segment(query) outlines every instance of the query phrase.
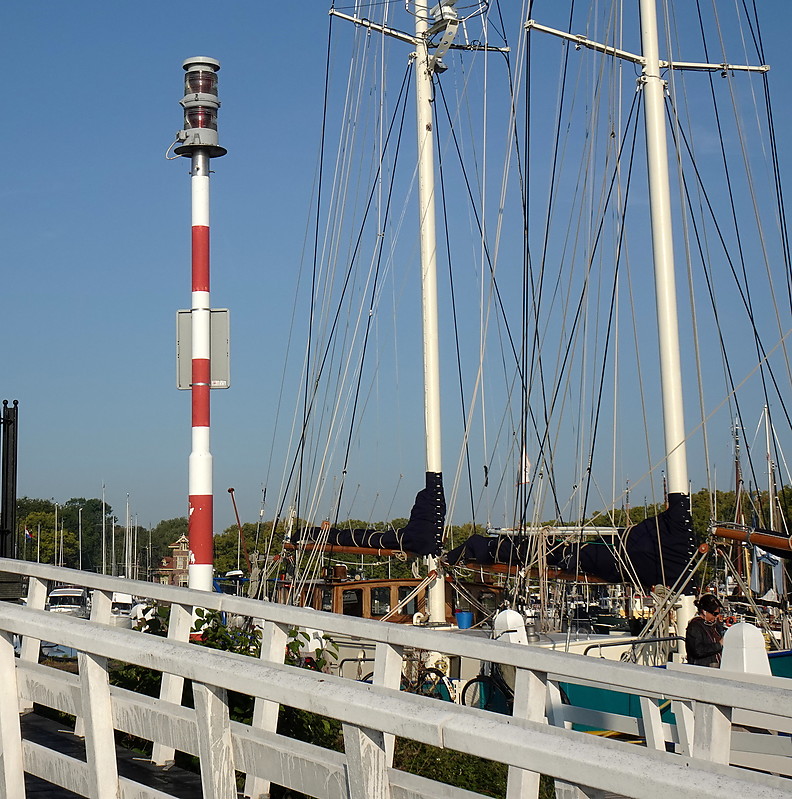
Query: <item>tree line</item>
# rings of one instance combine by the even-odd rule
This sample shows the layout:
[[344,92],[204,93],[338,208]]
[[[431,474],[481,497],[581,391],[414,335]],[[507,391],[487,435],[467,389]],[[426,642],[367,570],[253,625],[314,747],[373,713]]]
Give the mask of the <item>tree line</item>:
[[[15,557],[97,572],[123,574],[127,563],[133,563],[134,575],[145,580],[171,552],[169,546],[188,533],[187,517],[167,519],[150,528],[134,525],[128,530],[110,505],[97,498],[72,498],[62,504],[51,500],[22,497],[17,502],[18,533],[12,553]],[[245,552],[276,555],[280,553],[285,533],[285,523],[264,522],[259,524],[246,523],[242,525],[242,540],[235,524],[214,536],[216,570],[220,574],[239,568],[248,574]],[[691,507],[695,532],[703,541],[713,520],[728,522],[737,520],[737,497],[734,491],[710,491],[703,489],[691,495]],[[663,503],[594,512],[585,520],[586,524],[624,526],[636,523],[663,510]],[[769,527],[769,501],[767,491],[742,497],[742,512],[746,523],[761,528]],[[776,529],[787,532],[792,516],[792,487],[786,485],[778,492],[775,507]],[[346,520],[342,526],[400,529],[408,520],[397,517],[389,522],[368,523],[358,520]],[[456,545],[472,534],[485,532],[482,526],[469,523],[452,527],[450,536]],[[370,576],[386,576],[389,566],[369,567]]]

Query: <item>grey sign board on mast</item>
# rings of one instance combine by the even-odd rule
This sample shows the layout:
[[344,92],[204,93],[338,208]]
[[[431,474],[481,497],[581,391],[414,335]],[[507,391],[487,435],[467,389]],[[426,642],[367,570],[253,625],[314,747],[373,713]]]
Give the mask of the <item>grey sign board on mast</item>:
[[[212,389],[225,389],[230,387],[230,318],[228,309],[211,309],[210,324],[211,328],[210,359],[210,380]],[[190,310],[177,310],[177,389],[191,389],[192,379],[192,338]]]

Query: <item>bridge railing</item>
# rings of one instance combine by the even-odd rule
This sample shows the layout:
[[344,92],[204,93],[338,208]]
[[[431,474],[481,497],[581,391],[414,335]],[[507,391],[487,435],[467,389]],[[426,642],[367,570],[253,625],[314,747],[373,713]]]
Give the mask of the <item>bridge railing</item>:
[[[792,693],[780,678],[746,680],[701,669],[694,674],[619,663],[427,629],[364,620],[288,606],[0,559],[0,570],[29,579],[27,606],[0,603],[0,794],[11,799],[24,796],[24,770],[85,797],[128,796],[162,799],[168,794],[118,776],[114,739],[116,730],[154,743],[154,761],[165,763],[176,749],[199,757],[205,799],[230,799],[237,796],[236,773],[245,775],[245,796],[267,796],[271,782],[316,797],[355,799],[472,798],[479,795],[392,768],[393,741],[396,736],[504,763],[509,767],[507,799],[538,796],[539,773],[555,777],[558,793],[597,795],[602,791],[638,798],[672,794],[711,798],[743,794],[770,799],[790,795],[790,780],[730,765],[732,739],[737,725],[759,726],[787,742],[792,731]],[[403,652],[413,647],[515,667],[514,714],[506,716],[399,691]],[[288,632],[298,626],[375,643],[373,685],[283,664]],[[562,705],[559,684],[586,684],[638,696],[642,712],[639,719],[601,713],[597,720],[633,725],[646,745],[607,740],[568,728],[585,709]],[[260,659],[201,647],[187,641],[195,607],[257,619],[263,631]],[[18,712],[36,703],[74,716],[85,741],[85,762],[22,739]],[[167,639],[108,625],[113,591],[145,596],[172,608]],[[343,732],[343,754],[277,734],[278,711],[282,704],[340,720]],[[48,582],[82,585],[95,593],[90,621],[43,611]],[[110,661],[144,666],[164,674],[159,698],[153,698],[109,685]],[[78,673],[73,675],[38,662],[41,640],[62,644],[76,650]],[[250,725],[230,720],[227,692],[252,696],[256,705]],[[763,752],[762,769],[785,774],[779,766],[789,762],[782,744],[775,754]],[[661,704],[673,700],[685,724],[663,722]],[[194,708],[181,706],[183,680],[193,683]],[[19,657],[13,652],[17,635],[22,640]]]

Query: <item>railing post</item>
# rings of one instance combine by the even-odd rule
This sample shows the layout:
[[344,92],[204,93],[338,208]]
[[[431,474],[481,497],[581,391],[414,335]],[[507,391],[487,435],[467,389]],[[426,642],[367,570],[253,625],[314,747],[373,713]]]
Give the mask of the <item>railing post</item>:
[[[261,626],[261,641],[260,660],[267,662],[272,662],[280,664],[284,663],[289,626],[267,621]],[[256,729],[276,732],[280,708],[279,703],[256,698],[254,702],[253,716],[251,726]],[[243,796],[257,798],[270,796],[270,781],[254,775],[247,775]]]
[[[47,580],[30,576],[29,581],[27,599],[27,607],[43,610],[46,604],[47,592]],[[20,658],[21,662],[38,663],[41,647],[41,640],[25,636],[21,640]],[[26,713],[33,710],[33,703],[20,695],[19,700],[19,713]]]
[[731,750],[731,720],[732,708],[723,706],[713,705],[692,701],[673,701],[672,707],[676,720],[679,742],[677,750],[682,754],[719,763],[728,764]]
[[[112,592],[96,590],[92,593],[91,608],[91,621],[105,624],[109,623],[112,605]],[[83,716],[77,716],[75,719],[74,735],[78,737],[85,737],[85,721]]]
[[[557,681],[547,681],[547,717],[550,724],[565,729],[571,728],[571,724],[566,721],[560,687]],[[559,779],[554,779],[556,799],[579,799],[586,794],[576,785]]]
[[705,759],[715,763],[728,764],[730,759],[731,741],[731,722],[732,708],[724,706],[696,702],[694,706],[694,730],[693,741],[690,755],[695,758]]
[[343,724],[344,748],[346,752],[348,792],[349,799],[390,799],[391,795],[388,777],[384,735],[381,731]]
[[97,590],[93,590],[91,602],[91,621],[106,624],[110,622],[112,606],[112,592]]
[[[547,699],[547,675],[518,667],[515,672],[513,716],[517,718],[540,722],[545,719]],[[535,799],[539,796],[540,775],[536,772],[509,766],[506,799]]]
[[17,697],[18,691],[13,636],[3,631],[0,635],[0,692],[0,795],[6,799],[25,799],[24,771],[18,701]]
[[[402,675],[404,651],[403,647],[377,642],[375,652],[375,664],[373,680],[374,684],[398,690],[400,688]],[[384,737],[384,742],[387,766],[391,766],[393,762],[395,743],[395,736],[387,733]]]
[[233,751],[227,696],[225,689],[194,682],[193,688],[196,716],[201,778],[204,796],[214,799],[237,799]]
[[677,738],[678,740],[675,749],[677,753],[685,755],[690,755],[693,739],[694,720],[692,702],[679,700],[672,700],[672,711],[676,721]]
[[665,738],[659,704],[660,700],[653,698],[641,696],[640,702],[643,731],[647,747],[655,750],[665,751]]
[[[388,776],[388,767],[392,764],[394,751],[395,736],[375,730],[343,724],[344,745],[347,761],[347,774],[349,799],[390,799],[391,794]],[[403,648],[377,641],[373,683],[398,690],[400,685],[403,665]]]
[[85,743],[90,796],[99,799],[111,799],[118,796],[119,790],[113,720],[106,658],[88,653],[78,652],[78,659],[81,699],[81,714],[85,727]]
[[[172,603],[168,631],[168,639],[176,641],[187,641],[192,624],[192,607]],[[181,705],[184,685],[184,680],[183,676],[167,673],[162,673],[159,700]],[[153,741],[151,760],[155,765],[163,765],[174,762],[175,749]]]

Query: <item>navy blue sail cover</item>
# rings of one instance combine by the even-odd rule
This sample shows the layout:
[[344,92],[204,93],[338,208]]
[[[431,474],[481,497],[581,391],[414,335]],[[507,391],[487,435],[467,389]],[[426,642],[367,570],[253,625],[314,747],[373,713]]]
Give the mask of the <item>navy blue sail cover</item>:
[[[614,583],[628,582],[650,587],[658,584],[673,585],[684,575],[689,576],[690,563],[697,546],[693,531],[689,495],[677,493],[668,495],[668,508],[656,516],[620,531],[614,544],[599,541],[573,544],[556,548],[548,557],[548,564],[568,572],[589,574]],[[462,563],[526,565],[528,543],[512,537],[487,537],[475,535],[447,554],[447,561],[452,564]]]
[[311,527],[302,529],[292,542],[318,542],[330,547],[335,546],[399,550],[418,555],[438,555],[441,550],[442,533],[446,512],[446,506],[441,473],[427,472],[425,487],[417,494],[407,525],[399,530],[349,529],[334,528],[324,531],[319,527]]

